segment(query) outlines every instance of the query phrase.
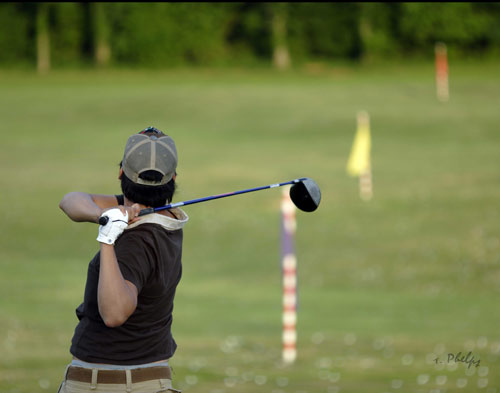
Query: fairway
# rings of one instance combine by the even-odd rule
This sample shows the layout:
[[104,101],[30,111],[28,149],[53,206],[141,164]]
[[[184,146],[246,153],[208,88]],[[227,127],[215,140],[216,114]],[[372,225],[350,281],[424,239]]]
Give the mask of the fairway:
[[[172,331],[179,348],[170,363],[173,368],[173,386],[190,393],[298,393],[473,392],[500,393],[500,105],[499,63],[450,64],[450,102],[436,101],[433,64],[314,68],[281,73],[263,70],[61,71],[42,77],[22,71],[0,71],[0,117],[1,121],[0,174],[2,213],[0,251],[0,393],[56,392],[70,359],[69,345],[77,320],[74,310],[82,301],[88,263],[98,249],[96,225],[72,223],[57,207],[67,191],[119,194],[118,167],[127,137],[151,124],[175,138],[179,156],[177,187],[174,202],[311,176],[323,191],[321,204],[315,213],[297,212],[296,244],[299,276],[298,359],[292,367],[281,364],[281,303],[279,190],[270,190],[184,207],[190,219],[184,230],[183,277],[177,291]],[[356,112],[366,109],[371,117],[374,199],[365,203],[359,198],[358,179],[347,176],[345,168],[356,129]],[[478,367],[450,359],[459,352],[481,361]]]

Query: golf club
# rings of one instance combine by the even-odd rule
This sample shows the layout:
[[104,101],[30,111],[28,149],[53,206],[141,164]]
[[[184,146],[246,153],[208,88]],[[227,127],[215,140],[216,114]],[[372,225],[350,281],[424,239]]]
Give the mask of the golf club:
[[[159,207],[153,208],[153,207],[144,209],[140,211],[139,216],[145,215],[172,208],[194,204],[216,199],[257,191],[293,184],[290,190],[290,198],[297,208],[306,212],[312,212],[318,208],[321,198],[321,193],[317,184],[311,178],[301,178],[288,181],[254,188],[241,190],[217,195],[200,198],[181,202],[174,203]],[[104,216],[99,219],[99,225],[106,225],[108,221],[108,217]]]

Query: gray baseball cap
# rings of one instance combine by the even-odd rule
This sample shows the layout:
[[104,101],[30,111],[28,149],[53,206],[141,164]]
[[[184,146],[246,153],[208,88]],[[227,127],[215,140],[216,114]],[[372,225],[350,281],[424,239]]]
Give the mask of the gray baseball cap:
[[[127,141],[122,162],[122,167],[125,174],[132,182],[139,184],[153,186],[163,185],[169,182],[175,174],[177,165],[177,152],[175,144],[172,138],[166,135],[160,136],[140,134],[136,134],[129,137]],[[159,171],[164,177],[158,182],[141,179],[139,175],[144,172],[150,170]]]

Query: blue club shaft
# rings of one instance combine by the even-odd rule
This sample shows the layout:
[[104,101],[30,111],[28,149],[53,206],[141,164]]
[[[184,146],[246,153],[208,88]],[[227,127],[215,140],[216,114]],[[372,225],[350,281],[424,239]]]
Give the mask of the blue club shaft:
[[149,214],[167,209],[183,206],[194,204],[211,200],[213,200],[242,194],[261,190],[279,187],[287,185],[294,184],[298,183],[307,179],[308,178],[298,178],[290,181],[268,185],[259,187],[241,190],[222,194],[200,198],[190,200],[181,202],[174,203],[159,207],[154,208],[150,208],[144,209],[140,211],[139,216]]

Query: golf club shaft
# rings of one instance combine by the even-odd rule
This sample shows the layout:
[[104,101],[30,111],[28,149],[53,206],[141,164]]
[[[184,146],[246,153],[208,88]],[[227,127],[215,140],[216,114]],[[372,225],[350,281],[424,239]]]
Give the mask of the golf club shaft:
[[147,208],[140,211],[139,216],[149,214],[163,210],[177,207],[189,205],[203,202],[242,194],[261,190],[279,187],[292,184],[298,183],[305,180],[307,178],[301,178],[281,183],[273,184],[254,188],[241,190],[217,195],[200,198],[181,202],[174,203],[159,207],[153,208]]

